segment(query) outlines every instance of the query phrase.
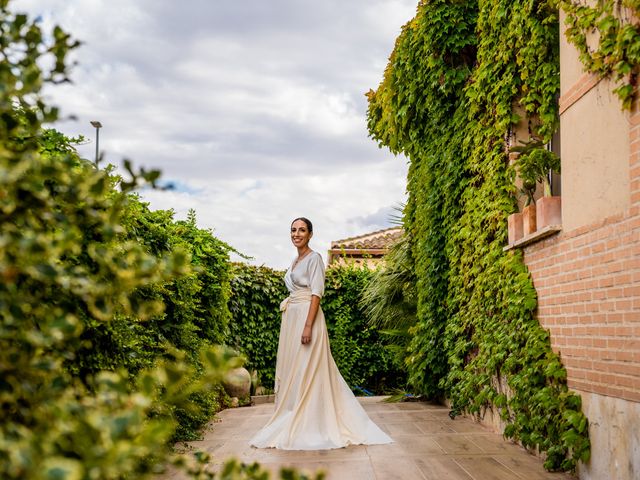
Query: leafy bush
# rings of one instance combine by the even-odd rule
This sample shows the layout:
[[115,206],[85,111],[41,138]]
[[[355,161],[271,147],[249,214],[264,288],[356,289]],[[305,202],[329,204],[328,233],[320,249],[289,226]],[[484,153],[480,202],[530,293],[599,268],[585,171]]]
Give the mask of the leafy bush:
[[232,317],[229,327],[230,332],[227,343],[241,352],[247,357],[246,368],[252,371],[257,370],[260,382],[264,387],[273,388],[275,377],[275,368],[281,317],[279,306],[282,300],[288,295],[283,279],[283,273],[264,266],[252,266],[241,263],[234,264],[231,282],[231,295],[229,307]]
[[[229,247],[214,237],[210,231],[197,228],[193,211],[186,221],[174,221],[172,211],[153,211],[134,194],[121,194],[115,188],[119,178],[105,172],[105,197],[113,199],[121,198],[121,212],[112,242],[114,246],[129,244],[136,245],[152,258],[160,259],[179,252],[190,269],[165,281],[142,285],[131,292],[130,301],[134,303],[163,306],[162,312],[143,318],[114,311],[110,322],[94,318],[86,312],[81,315],[83,326],[78,349],[65,363],[65,367],[75,376],[85,381],[102,370],[126,369],[133,380],[141,369],[149,369],[166,354],[167,345],[187,353],[186,360],[195,367],[193,379],[195,383],[202,369],[199,356],[202,348],[224,341],[229,313],[227,307],[229,291]],[[213,390],[193,394],[191,407],[187,410],[176,407],[174,414],[178,421],[175,439],[185,440],[197,438],[202,425],[221,408],[224,397],[223,389],[217,387]],[[54,139],[60,144],[54,148],[48,147],[47,153],[52,161],[59,161],[51,152],[62,150],[78,171],[94,171],[93,167],[79,158],[63,136],[48,133],[48,145]],[[99,225],[83,228],[82,242],[101,246]],[[76,265],[89,261],[81,254],[68,259]],[[64,208],[63,199],[59,199],[58,208]]]
[[[200,274],[190,266],[189,252],[179,245],[155,256],[145,244],[132,239],[125,227],[125,218],[136,198],[116,190],[117,178],[79,158],[72,147],[75,142],[52,130],[42,130],[42,121],[54,122],[58,112],[44,103],[38,94],[43,81],[66,81],[65,56],[76,44],[58,27],[48,36],[24,15],[13,15],[4,0],[0,5],[1,54],[0,67],[0,233],[0,467],[0,477],[22,479],[144,478],[169,454],[168,441],[176,429],[176,411],[193,411],[193,396],[215,391],[226,370],[240,363],[221,348],[198,348],[197,363],[162,339],[162,347],[154,335],[139,335],[156,319],[165,319],[163,301],[154,290]],[[220,294],[197,304],[203,310],[216,307],[216,323],[226,315],[223,273],[218,275]],[[133,173],[132,179],[121,184],[130,187],[157,178],[157,172]],[[146,355],[149,344],[161,355]],[[41,56],[53,56],[53,62],[42,61]],[[203,292],[213,289],[203,280]],[[40,65],[52,65],[50,70],[42,71]],[[143,352],[143,360],[133,358]],[[121,367],[132,367],[131,374]]]
[[[394,363],[392,353],[385,348],[377,328],[369,324],[360,302],[363,291],[371,276],[370,270],[342,267],[327,269],[325,294],[321,303],[326,318],[332,353],[341,372],[348,384],[381,393],[403,384],[405,376]],[[288,295],[283,280],[284,273],[267,268],[238,264],[234,269],[230,307],[233,319],[230,324],[230,334],[228,344],[247,356],[247,368],[256,370],[263,385],[272,389],[275,376],[275,366],[281,315],[279,308],[280,302]]]
[[404,387],[406,375],[394,360],[394,353],[386,347],[385,340],[378,330],[369,320],[362,305],[362,296],[372,278],[372,270],[353,266],[329,268],[326,275],[325,293],[321,304],[326,318],[332,354],[343,376],[352,389],[360,387],[378,394],[387,393],[394,389]]
[[[206,231],[197,229],[193,215],[185,222],[172,222],[172,212],[152,212],[127,190],[147,182],[153,184],[160,174],[156,171],[135,173],[128,164],[132,179],[124,181],[78,157],[72,145],[77,142],[53,130],[42,130],[42,122],[56,121],[57,110],[46,105],[38,95],[43,81],[66,82],[65,57],[76,44],[57,26],[49,36],[24,15],[12,15],[5,0],[0,1],[0,83],[0,249],[0,477],[4,479],[95,479],[148,478],[170,454],[169,442],[181,419],[190,431],[203,421],[201,406],[208,406],[207,417],[217,405],[219,385],[226,372],[242,362],[227,349],[208,345],[226,334],[228,290],[228,247]],[[226,462],[220,474],[209,471],[205,453],[195,456],[172,456],[172,462],[196,478],[264,479],[268,474],[258,466]],[[287,469],[282,476],[300,480],[308,478]],[[40,65],[50,65],[50,70],[41,70]]]
[[417,303],[416,281],[411,254],[411,243],[409,235],[405,233],[390,249],[384,258],[382,267],[374,271],[371,278],[362,292],[361,303],[370,325],[376,327],[387,344],[386,348],[392,351],[399,370],[403,370],[409,353],[408,348],[411,337],[410,330],[416,325]]

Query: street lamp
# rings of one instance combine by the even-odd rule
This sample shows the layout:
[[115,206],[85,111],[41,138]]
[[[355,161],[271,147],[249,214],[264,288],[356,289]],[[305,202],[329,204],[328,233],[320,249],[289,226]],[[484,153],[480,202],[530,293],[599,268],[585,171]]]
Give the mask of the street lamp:
[[96,167],[98,165],[99,151],[99,130],[102,126],[102,124],[98,121],[90,121],[91,125],[96,128],[96,144],[95,159],[95,163]]

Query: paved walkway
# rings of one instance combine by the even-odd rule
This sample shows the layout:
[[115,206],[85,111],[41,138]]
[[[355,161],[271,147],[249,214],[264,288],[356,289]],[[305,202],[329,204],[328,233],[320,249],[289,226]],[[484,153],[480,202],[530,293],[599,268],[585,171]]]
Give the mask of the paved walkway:
[[[327,473],[327,480],[445,480],[512,480],[568,480],[574,478],[568,474],[549,473],[544,470],[541,460],[470,419],[461,417],[451,420],[445,407],[422,402],[384,403],[380,397],[359,398],[372,419],[395,440],[394,445],[352,446],[343,449],[319,451],[286,451],[271,449],[256,449],[247,445],[247,440],[269,419],[274,404],[268,404],[225,410],[218,415],[218,421],[209,424],[202,440],[188,443],[193,449],[209,451],[218,463],[232,455],[248,463],[257,461],[274,473],[275,480],[280,467],[289,466],[310,471],[322,469]],[[168,471],[161,480],[178,479],[182,476]]]

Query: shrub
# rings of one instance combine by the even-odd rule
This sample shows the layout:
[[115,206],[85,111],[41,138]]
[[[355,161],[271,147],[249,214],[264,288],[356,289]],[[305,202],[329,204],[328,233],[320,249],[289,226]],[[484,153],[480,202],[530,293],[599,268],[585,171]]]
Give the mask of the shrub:
[[283,273],[264,266],[252,266],[242,263],[236,263],[233,269],[231,284],[231,295],[229,305],[232,319],[229,325],[230,332],[227,343],[247,357],[246,367],[251,371],[257,371],[260,382],[264,387],[273,388],[275,379],[275,367],[281,316],[279,306],[282,300],[288,295],[283,279]]
[[[326,318],[332,352],[335,360],[347,383],[353,387],[359,387],[379,393],[404,384],[404,374],[394,363],[392,353],[386,349],[377,328],[369,324],[360,301],[363,291],[371,277],[371,270],[341,267],[327,269],[325,294],[321,304]],[[284,273],[263,266],[258,267],[238,263],[234,268],[230,306],[232,317],[228,344],[247,356],[247,368],[257,371],[263,385],[272,389],[275,376],[275,366],[281,315],[279,308],[280,302],[288,295],[283,280]]]
[[327,270],[325,290],[322,306],[327,322],[332,353],[341,373],[352,389],[359,387],[377,394],[389,393],[393,389],[405,387],[406,375],[394,360],[394,353],[386,347],[385,339],[379,332],[377,327],[371,324],[363,306],[362,297],[374,273],[370,269],[352,266],[331,268]]

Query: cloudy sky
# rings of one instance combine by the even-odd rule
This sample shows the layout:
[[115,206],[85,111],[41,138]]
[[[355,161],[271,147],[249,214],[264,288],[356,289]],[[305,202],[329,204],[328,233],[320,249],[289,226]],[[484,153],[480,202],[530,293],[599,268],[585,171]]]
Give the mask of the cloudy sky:
[[15,0],[12,8],[40,16],[45,27],[58,23],[84,44],[72,56],[79,64],[72,70],[73,85],[47,89],[48,98],[67,115],[75,115],[78,120],[59,123],[57,128],[70,135],[84,135],[89,142],[78,149],[84,157],[94,159],[95,131],[88,122],[98,119],[102,124],[99,146],[107,162],[121,165],[123,157],[132,159],[136,165],[162,169],[164,181],[175,183],[176,190],[143,193],[153,208],[174,209],[178,218],[184,218],[190,208],[196,209],[199,226],[213,229],[216,235],[253,259],[253,263],[285,268],[296,254],[288,239],[289,220],[304,215],[314,220],[313,248],[325,254],[331,241],[389,227],[393,208],[405,200],[406,160],[381,149],[367,136],[365,91],[377,87],[401,26],[413,16],[418,0],[182,0]]

